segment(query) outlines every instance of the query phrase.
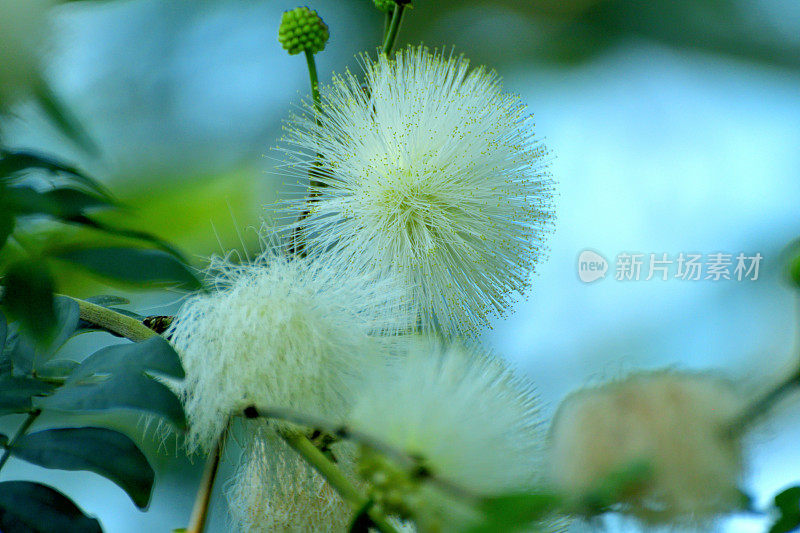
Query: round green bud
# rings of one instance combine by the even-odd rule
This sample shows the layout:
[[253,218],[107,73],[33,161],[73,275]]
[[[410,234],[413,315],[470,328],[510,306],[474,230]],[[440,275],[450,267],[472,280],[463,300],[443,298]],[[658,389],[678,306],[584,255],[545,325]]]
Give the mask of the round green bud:
[[278,39],[284,49],[293,55],[305,51],[316,53],[323,50],[329,38],[328,26],[324,23],[317,13],[307,7],[299,7],[292,10],[284,12],[282,16],[278,34]]
[[373,0],[375,5],[380,11],[385,12],[392,12],[394,9],[396,4],[395,0]]

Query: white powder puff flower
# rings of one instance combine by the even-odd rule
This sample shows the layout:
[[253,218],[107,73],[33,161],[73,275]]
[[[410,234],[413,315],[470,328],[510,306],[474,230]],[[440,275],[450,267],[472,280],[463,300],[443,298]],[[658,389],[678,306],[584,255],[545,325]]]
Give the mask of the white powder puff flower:
[[366,86],[350,73],[334,78],[333,85],[323,91],[321,111],[317,114],[309,104],[306,114],[291,118],[283,146],[293,172],[302,178],[312,175],[311,201],[293,204],[291,220],[310,205],[310,214],[299,223],[310,248],[337,250],[343,261],[401,273],[425,327],[436,327],[445,334],[471,333],[488,323],[488,313],[503,314],[516,294],[528,288],[534,264],[545,252],[544,239],[552,223],[552,182],[543,168],[544,148],[533,139],[532,121],[518,97],[503,92],[496,74],[480,68],[470,70],[467,60],[415,48],[399,52],[391,61],[382,55],[375,63],[364,57]]
[[329,533],[346,531],[354,512],[322,476],[277,437],[270,438],[254,437],[245,450],[242,462],[228,489],[227,494],[231,519],[237,531],[245,533],[265,533],[282,532],[305,533]]
[[363,370],[379,359],[384,345],[379,336],[407,327],[407,321],[394,281],[363,276],[351,276],[332,267],[320,257],[291,258],[275,253],[267,253],[254,263],[235,266],[219,260],[211,269],[218,272],[216,290],[209,294],[198,294],[186,301],[167,334],[180,354],[187,378],[175,386],[183,401],[190,428],[187,438],[187,449],[210,449],[224,428],[229,416],[240,412],[247,406],[288,408],[333,420],[340,419],[350,407],[350,393]]
[[378,372],[370,379],[351,416],[352,426],[420,459],[435,475],[474,493],[487,495],[530,488],[540,479],[542,443],[536,399],[531,384],[511,373],[503,362],[475,349],[454,346],[446,347],[423,343],[405,357],[399,358],[390,367]]
[[663,371],[633,374],[624,379],[573,393],[564,400],[555,417],[551,434],[553,482],[570,494],[579,495],[596,487],[607,475],[638,462],[647,462],[651,476],[624,498],[625,510],[647,522],[684,522],[703,521],[716,513],[733,510],[742,500],[736,486],[742,472],[740,443],[726,432],[726,428],[743,407],[743,401],[728,383],[708,375]]

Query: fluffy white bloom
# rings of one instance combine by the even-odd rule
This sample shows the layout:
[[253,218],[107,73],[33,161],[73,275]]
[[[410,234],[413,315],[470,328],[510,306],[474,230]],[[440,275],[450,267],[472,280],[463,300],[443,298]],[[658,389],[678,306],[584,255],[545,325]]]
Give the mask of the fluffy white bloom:
[[337,532],[346,531],[354,511],[336,492],[318,472],[311,467],[279,438],[265,439],[261,437],[254,437],[243,454],[243,460],[229,487],[227,494],[231,518],[237,530],[247,533],[272,533],[276,532],[315,533]]
[[[532,121],[518,97],[503,92],[496,74],[480,68],[470,70],[467,60],[417,48],[400,51],[391,61],[382,55],[375,63],[364,57],[366,85],[350,73],[334,78],[333,85],[324,90],[319,114],[309,105],[307,113],[290,119],[283,149],[290,159],[290,168],[300,177],[312,176],[311,213],[301,223],[311,248],[337,250],[342,261],[401,273],[425,327],[435,324],[446,334],[469,333],[486,324],[488,313],[502,314],[517,293],[527,289],[534,265],[544,252],[543,240],[552,223],[552,184],[543,168],[544,148],[533,139]],[[307,204],[298,202],[292,206],[291,221]]]
[[227,418],[250,405],[265,407],[285,407],[334,420],[341,418],[349,407],[349,394],[362,371],[379,358],[383,344],[378,335],[408,326],[394,282],[389,279],[380,280],[365,276],[351,276],[332,267],[321,258],[289,258],[276,253],[267,253],[254,263],[238,266],[219,261],[213,268],[218,273],[216,290],[209,294],[198,294],[186,301],[167,334],[180,354],[187,378],[175,386],[182,398],[190,427],[187,443],[189,449],[210,448],[224,428]]
[[702,520],[718,512],[732,510],[740,501],[737,485],[742,471],[740,443],[725,432],[726,427],[741,410],[743,402],[727,382],[705,375],[664,371],[634,374],[624,379],[573,393],[564,400],[555,417],[551,434],[552,456],[551,460],[552,474],[557,486],[572,494],[580,494],[597,486],[606,476],[635,462],[646,461],[651,468],[651,477],[626,497],[625,502],[630,513],[648,522]]
[[46,37],[50,31],[46,18],[47,10],[53,5],[53,0],[0,0],[0,73],[0,109],[10,104],[24,92],[29,90],[32,85],[39,82],[39,56]]
[[540,463],[542,448],[536,399],[531,384],[515,375],[499,360],[473,349],[455,346],[445,347],[424,344],[412,350],[407,357],[398,358],[390,367],[377,372],[369,381],[351,416],[353,426],[384,441],[398,449],[422,458],[425,464],[434,474],[473,492],[487,494],[529,488],[540,479]]

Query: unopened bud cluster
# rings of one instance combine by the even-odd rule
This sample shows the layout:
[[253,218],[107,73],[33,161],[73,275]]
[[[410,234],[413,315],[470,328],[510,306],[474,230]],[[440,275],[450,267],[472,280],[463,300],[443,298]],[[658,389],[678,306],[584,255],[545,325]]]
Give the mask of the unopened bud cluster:
[[396,5],[395,0],[374,0],[374,4],[380,11],[385,12],[389,12],[393,11]]
[[419,485],[417,480],[381,455],[375,453],[368,449],[364,449],[359,457],[358,466],[358,473],[362,479],[366,480],[370,486],[370,498],[385,512],[406,519],[410,518],[414,513],[415,503],[419,504]]
[[280,23],[278,39],[284,49],[293,55],[302,52],[309,52],[314,54],[323,50],[329,38],[328,26],[323,22],[317,12],[306,7],[299,7],[292,10],[284,12]]

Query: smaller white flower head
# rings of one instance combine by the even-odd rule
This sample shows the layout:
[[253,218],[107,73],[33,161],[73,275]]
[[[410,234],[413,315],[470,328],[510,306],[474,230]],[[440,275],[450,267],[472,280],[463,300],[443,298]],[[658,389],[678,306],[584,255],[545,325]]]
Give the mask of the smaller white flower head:
[[267,533],[282,532],[305,533],[330,533],[346,531],[353,514],[352,509],[315,469],[311,467],[279,438],[253,437],[244,452],[241,463],[227,490],[230,518],[237,531],[245,533]]
[[221,433],[229,416],[241,412],[246,406],[291,408],[304,413],[334,420],[340,419],[350,407],[350,396],[354,384],[366,367],[379,361],[385,343],[379,337],[408,326],[408,319],[395,284],[391,279],[377,279],[363,275],[352,275],[332,267],[321,257],[290,258],[277,253],[266,253],[253,263],[236,266],[220,260],[211,267],[217,274],[215,291],[209,294],[197,294],[186,301],[167,334],[180,356],[186,373],[186,379],[175,386],[182,399],[190,428],[186,443],[191,452],[198,447],[209,449]]
[[[552,224],[552,183],[543,167],[545,149],[534,139],[532,120],[518,97],[504,92],[496,75],[481,68],[471,69],[467,60],[430,52],[421,47],[400,51],[390,60],[381,55],[376,62],[364,57],[365,86],[351,73],[334,78],[332,86],[323,89],[320,113],[309,105],[306,113],[291,118],[282,149],[289,159],[288,168],[302,180],[312,175],[311,213],[299,223],[312,249],[336,249],[344,262],[401,273],[425,327],[436,327],[446,335],[472,332],[488,324],[487,314],[503,314],[516,294],[528,288],[533,268],[545,251],[544,239]],[[306,201],[293,203],[288,216],[291,225],[307,207]]]
[[729,384],[713,376],[669,371],[636,373],[624,379],[576,392],[567,397],[557,411],[551,432],[551,466],[553,479],[557,486],[571,494],[578,495],[595,488],[609,475],[637,462],[647,462],[652,473],[642,487],[626,498],[627,512],[647,522],[699,522],[711,517],[716,513],[733,510],[741,500],[737,485],[742,473],[741,450],[738,440],[730,437],[725,429],[743,407],[743,401]]
[[493,494],[532,487],[540,478],[542,443],[536,398],[532,386],[525,380],[514,375],[503,362],[475,349],[456,346],[443,347],[432,343],[419,343],[407,356],[396,359],[390,367],[377,371],[367,384],[351,416],[352,426],[405,452],[422,458],[426,466],[436,475],[468,490],[482,494]]

